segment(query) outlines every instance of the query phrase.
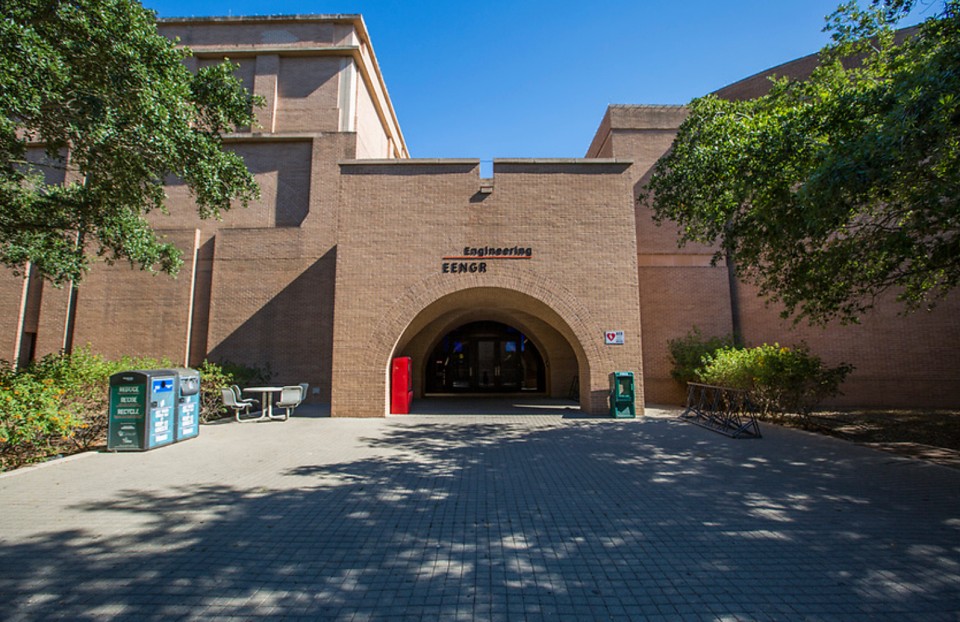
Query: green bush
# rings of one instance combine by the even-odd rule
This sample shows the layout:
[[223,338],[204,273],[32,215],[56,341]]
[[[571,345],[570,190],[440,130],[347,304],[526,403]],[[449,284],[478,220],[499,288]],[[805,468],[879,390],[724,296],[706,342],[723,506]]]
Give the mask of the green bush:
[[0,438],[0,470],[15,467],[35,460],[38,455],[43,457],[57,453],[59,448],[68,441],[77,422],[61,405],[66,391],[49,379],[42,379],[28,373],[17,373],[4,361],[0,370]]
[[804,343],[794,348],[782,347],[776,343],[749,348],[724,347],[705,357],[703,366],[697,372],[699,381],[708,384],[745,390],[762,415],[781,415],[790,413],[806,416],[824,399],[839,394],[839,386],[854,367],[844,363],[832,368],[824,365],[820,358],[812,354]]
[[668,345],[669,351],[673,365],[671,376],[683,385],[689,382],[696,382],[700,379],[697,373],[703,366],[704,358],[714,354],[718,349],[733,346],[732,337],[713,337],[705,338],[699,328],[695,326],[685,337],[669,340]]
[[[45,459],[52,455],[74,453],[105,444],[108,425],[109,377],[124,370],[172,368],[177,366],[169,360],[143,357],[127,357],[117,360],[108,360],[85,349],[79,349],[71,354],[48,355],[21,370],[14,370],[6,361],[0,361],[0,471]],[[205,361],[197,368],[201,375],[201,421],[208,421],[226,415],[219,390],[232,384],[266,383],[270,377],[269,370],[228,363],[217,364]]]

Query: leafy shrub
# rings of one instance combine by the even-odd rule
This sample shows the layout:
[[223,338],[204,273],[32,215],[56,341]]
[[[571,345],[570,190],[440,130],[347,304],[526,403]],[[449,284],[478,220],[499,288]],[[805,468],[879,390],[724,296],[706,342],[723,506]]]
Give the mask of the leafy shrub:
[[4,361],[0,370],[0,446],[0,469],[19,466],[34,460],[36,456],[45,456],[57,453],[58,448],[71,436],[75,421],[71,414],[62,408],[62,397],[66,392],[49,379],[42,379],[28,373],[18,374]]
[[698,380],[707,384],[734,388],[746,391],[761,414],[768,415],[791,413],[806,416],[824,399],[839,394],[839,386],[854,367],[844,363],[835,367],[826,367],[820,358],[812,354],[805,344],[792,348],[773,343],[751,348],[724,347],[705,357],[703,367],[697,371]]
[[718,349],[733,346],[732,337],[713,337],[705,338],[699,328],[695,326],[686,336],[668,341],[668,346],[673,365],[670,375],[684,386],[687,382],[696,382],[700,379],[697,373],[703,366],[704,358],[714,354]]

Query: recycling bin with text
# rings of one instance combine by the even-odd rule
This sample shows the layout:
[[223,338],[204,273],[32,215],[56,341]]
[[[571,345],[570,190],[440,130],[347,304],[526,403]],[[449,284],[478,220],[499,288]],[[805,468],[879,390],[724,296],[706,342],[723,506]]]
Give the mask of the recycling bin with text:
[[120,451],[141,451],[172,443],[175,439],[174,427],[177,410],[178,386],[178,373],[169,369],[125,371],[112,375],[110,379],[108,434],[107,450]]
[[188,368],[177,368],[178,380],[178,389],[177,412],[175,418],[175,438],[177,442],[198,436],[199,432],[200,404],[200,373],[196,370]]

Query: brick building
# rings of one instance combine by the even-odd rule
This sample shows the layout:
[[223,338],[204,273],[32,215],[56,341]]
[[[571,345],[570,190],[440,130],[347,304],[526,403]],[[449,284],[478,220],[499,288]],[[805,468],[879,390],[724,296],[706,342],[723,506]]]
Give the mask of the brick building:
[[[161,21],[160,31],[192,48],[196,67],[230,57],[246,87],[266,99],[255,126],[227,136],[228,146],[242,154],[262,188],[262,200],[247,209],[234,209],[219,222],[199,220],[185,187],[168,186],[170,216],[156,215],[154,225],[185,252],[185,264],[178,279],[145,274],[122,266],[97,265],[79,286],[76,298],[34,278],[5,277],[0,285],[0,357],[24,363],[43,354],[85,344],[109,357],[131,354],[162,356],[194,366],[205,358],[269,366],[278,383],[310,382],[317,400],[330,402],[333,416],[383,416],[388,408],[390,362],[399,355],[412,357],[415,397],[452,393],[478,396],[511,393],[563,397],[577,390],[584,411],[605,412],[609,371],[626,370],[637,374],[639,402],[678,402],[682,389],[671,380],[667,341],[699,326],[706,334],[728,334],[737,322],[747,343],[805,341],[830,364],[844,360],[857,366],[839,403],[866,406],[955,406],[960,388],[960,366],[954,360],[960,340],[960,301],[955,295],[932,312],[900,317],[896,304],[884,303],[858,327],[794,328],[721,266],[710,266],[711,248],[677,248],[675,230],[654,226],[648,208],[634,200],[654,162],[667,150],[685,111],[681,106],[610,106],[584,159],[495,159],[492,178],[483,178],[476,159],[410,159],[363,21],[359,16],[172,19]],[[766,82],[755,76],[720,92],[738,98],[759,92]],[[781,73],[808,71],[809,57],[776,69]]]

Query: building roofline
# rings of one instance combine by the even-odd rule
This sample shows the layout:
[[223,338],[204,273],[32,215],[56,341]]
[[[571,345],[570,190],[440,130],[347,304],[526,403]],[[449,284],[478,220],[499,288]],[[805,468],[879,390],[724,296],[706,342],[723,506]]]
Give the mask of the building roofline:
[[[629,165],[633,163],[633,159],[615,158],[493,158],[494,167],[499,164],[504,165],[595,165],[599,166],[608,165]],[[338,164],[342,166],[365,166],[372,165],[409,166],[428,166],[441,164],[462,165],[479,165],[482,160],[475,158],[409,158],[400,160],[396,159],[347,159],[339,160]]]
[[629,165],[633,163],[633,159],[615,158],[493,158],[494,167],[498,164],[511,165],[526,165],[531,164],[562,165],[568,164],[573,165]]
[[462,165],[480,166],[480,159],[466,158],[419,158],[391,159],[377,158],[375,159],[343,159],[338,161],[338,165],[343,166],[402,166],[406,167],[419,166],[451,165],[464,166]]
[[687,106],[683,105],[661,104],[611,104],[607,108],[586,152],[586,158],[595,159],[607,147],[614,130],[669,131],[676,130],[686,115]]
[[659,110],[675,110],[685,108],[686,104],[608,104],[608,110],[630,109]]
[[359,14],[276,14],[272,15],[226,16],[181,16],[157,18],[157,23],[202,23],[235,22],[253,23],[264,22],[335,22],[344,23],[355,22],[363,17]]

